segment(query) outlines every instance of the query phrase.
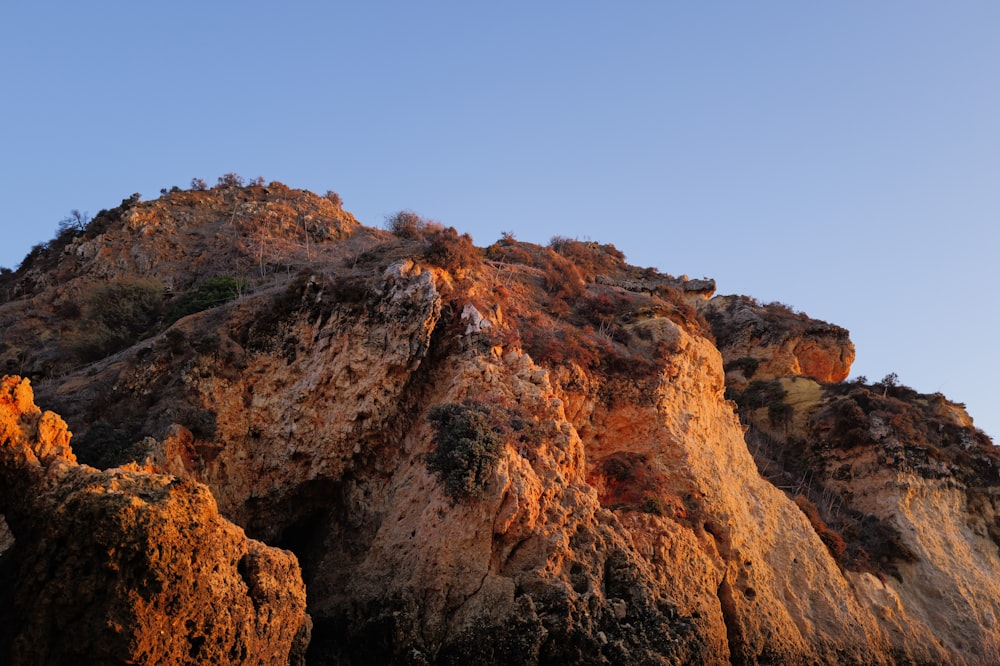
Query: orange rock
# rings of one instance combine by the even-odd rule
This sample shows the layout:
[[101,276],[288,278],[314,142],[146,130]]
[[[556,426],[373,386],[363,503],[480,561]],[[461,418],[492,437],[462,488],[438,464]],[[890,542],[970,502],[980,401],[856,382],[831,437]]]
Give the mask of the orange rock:
[[305,612],[305,591],[295,556],[246,538],[242,530],[222,518],[208,489],[195,482],[149,473],[134,465],[102,472],[75,463],[65,425],[56,415],[35,408],[28,381],[7,376],[0,383],[0,506],[15,541],[2,557],[2,569],[14,575],[1,578],[0,661],[15,664],[121,663],[148,664],[220,663],[263,664],[302,662],[309,637],[310,621]]

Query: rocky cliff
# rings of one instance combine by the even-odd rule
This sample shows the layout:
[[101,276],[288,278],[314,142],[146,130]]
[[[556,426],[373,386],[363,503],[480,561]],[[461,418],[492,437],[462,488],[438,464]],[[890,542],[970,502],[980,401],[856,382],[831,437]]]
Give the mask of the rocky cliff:
[[189,480],[152,473],[134,464],[104,471],[78,465],[69,446],[70,434],[61,418],[35,407],[29,381],[7,376],[0,383],[0,505],[13,538],[5,546],[0,561],[3,603],[0,645],[6,663],[25,664],[222,663],[278,664],[302,661],[311,628],[305,609],[305,591],[295,556],[246,538],[242,530],[220,516],[208,488]]
[[[107,505],[55,502],[66,519],[126,525],[126,532],[98,531],[106,549],[117,539],[134,545],[135,573],[50,526],[27,525],[17,499],[4,499],[10,534],[0,564],[8,571],[28,543],[45,542],[37,561],[77,558],[133,600],[166,563],[189,560],[210,571],[215,557],[229,562],[210,602],[197,596],[204,584],[170,584],[173,603],[150,602],[144,615],[180,646],[241,643],[242,655],[194,652],[186,658],[214,663],[300,654],[306,635],[298,570],[285,552],[241,538],[226,516],[257,540],[293,552],[301,564],[312,627],[308,663],[727,663],[984,664],[1000,662],[997,466],[992,446],[958,405],[897,386],[844,383],[855,351],[844,329],[741,297],[711,297],[714,284],[630,266],[613,246],[556,239],[546,248],[506,237],[482,251],[457,232],[406,214],[393,219],[391,233],[362,227],[329,199],[275,185],[173,193],[149,204],[130,199],[79,236],[63,238],[0,280],[8,300],[0,306],[0,361],[33,378],[39,401],[69,421],[75,455],[96,467],[58,476],[5,467],[11,483],[34,489],[17,496],[74,496],[84,477],[170,515],[142,525],[181,521],[198,526],[180,554],[162,560],[153,536],[133,537],[117,500]],[[62,630],[69,619],[13,635],[3,644],[22,663],[33,663],[22,649]],[[250,596],[246,614],[232,601],[216,628],[228,638],[207,640],[200,608]],[[51,604],[32,603],[7,575],[4,595],[19,594],[25,616],[53,612]],[[85,636],[103,637],[112,625],[98,619],[77,629]],[[59,469],[71,467],[66,428],[59,431]],[[65,594],[87,595],[87,580],[64,576]],[[94,612],[96,619],[118,614],[109,605]],[[259,623],[262,610],[287,620]],[[149,664],[152,652],[128,657]]]

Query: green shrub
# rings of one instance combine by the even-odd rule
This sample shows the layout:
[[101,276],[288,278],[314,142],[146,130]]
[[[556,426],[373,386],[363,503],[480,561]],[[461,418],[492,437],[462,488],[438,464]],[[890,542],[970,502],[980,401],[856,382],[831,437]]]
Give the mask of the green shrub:
[[738,404],[741,410],[753,410],[783,402],[787,392],[782,387],[779,380],[753,380],[743,392],[727,389],[727,396]]
[[496,422],[496,416],[489,406],[473,403],[436,405],[429,411],[428,419],[435,432],[434,450],[427,455],[426,462],[429,470],[433,472],[444,485],[446,491],[454,500],[482,498],[487,484],[494,471],[504,444],[502,426]]
[[776,427],[788,424],[794,413],[794,408],[790,405],[780,400],[776,400],[768,405],[768,419],[771,425]]
[[729,371],[735,369],[739,369],[747,380],[750,380],[756,372],[761,362],[760,359],[748,356],[733,360],[725,364],[725,371]]
[[128,425],[116,425],[104,420],[97,420],[81,436],[73,438],[73,450],[80,462],[102,469],[117,466],[129,461],[141,460],[147,451],[139,433]]
[[663,503],[660,499],[652,496],[648,496],[643,499],[642,509],[645,513],[657,515],[663,515],[664,510]]
[[113,333],[125,337],[138,336],[146,330],[154,319],[163,300],[164,290],[162,284],[155,280],[147,279],[120,279],[99,287],[90,300],[91,313]]
[[207,279],[194,289],[183,294],[174,301],[170,308],[166,318],[167,326],[184,317],[201,311],[219,306],[236,298],[244,287],[243,283],[235,278],[227,276],[221,276]]
[[645,459],[630,459],[626,457],[612,456],[603,461],[601,465],[601,469],[605,476],[619,483],[623,483],[634,479],[635,475],[635,465],[636,461],[645,462]]
[[79,329],[69,336],[76,354],[86,361],[97,360],[125,348],[138,341],[152,329],[160,314],[164,293],[163,284],[151,279],[123,278],[106,283],[97,287],[87,300],[83,318]]

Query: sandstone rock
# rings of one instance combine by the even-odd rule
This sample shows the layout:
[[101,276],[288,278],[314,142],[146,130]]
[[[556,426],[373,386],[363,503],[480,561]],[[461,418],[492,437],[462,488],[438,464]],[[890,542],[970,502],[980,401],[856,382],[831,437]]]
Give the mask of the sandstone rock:
[[714,294],[716,287],[715,280],[710,278],[690,279],[686,276],[676,278],[665,275],[643,280],[615,278],[604,275],[598,275],[594,278],[596,283],[614,286],[630,291],[655,293],[659,290],[668,289],[678,289],[686,296],[708,299]]
[[247,539],[241,530],[221,517],[208,489],[194,482],[150,473],[134,466],[102,472],[76,463],[68,446],[69,434],[59,417],[34,407],[29,382],[5,375],[0,385],[0,505],[16,541],[0,558],[3,629],[0,633],[0,653],[6,664],[140,664],[185,663],[280,664],[303,659],[309,636],[309,619],[305,612],[305,593],[295,556]]
[[[854,601],[851,590],[798,508],[757,475],[735,416],[722,398],[722,360],[711,345],[663,317],[641,323],[676,351],[663,377],[651,381],[652,401],[641,399],[628,382],[608,386],[602,377],[563,368],[551,373],[515,349],[497,355],[490,347],[465,346],[445,357],[431,348],[443,305],[431,271],[400,263],[383,275],[384,293],[361,319],[334,312],[307,336],[307,319],[295,320],[284,334],[305,342],[292,360],[264,353],[251,357],[242,379],[194,369],[188,385],[214,404],[221,445],[208,446],[180,427],[162,442],[161,465],[209,484],[230,513],[260,535],[296,550],[303,559],[316,625],[311,657],[316,661],[402,660],[411,651],[446,661],[690,663],[764,659],[828,661],[883,648],[887,643],[872,615]],[[515,405],[531,418],[534,441],[509,443],[482,502],[454,504],[427,471],[423,461],[433,443],[424,415],[430,405],[470,399],[493,405]],[[601,504],[601,487],[607,483],[601,461],[624,453],[643,457],[659,479],[636,508]],[[138,393],[149,376],[138,372],[123,381]],[[258,424],[256,436],[246,437],[246,423]],[[646,500],[661,513],[644,513]],[[349,370],[352,382],[336,380]]]
[[465,331],[465,335],[469,335],[475,333],[481,333],[485,330],[491,328],[492,324],[470,303],[465,305],[462,311],[461,320],[468,320],[468,324]]
[[802,375],[824,382],[839,382],[847,378],[856,353],[847,330],[794,312],[782,304],[760,305],[750,299],[734,296],[717,296],[703,305],[701,309],[710,323],[729,375],[727,384],[740,388],[752,379],[769,379]]
[[[997,484],[1000,457],[984,435],[975,432],[959,406],[939,396],[923,396],[905,387],[869,387],[859,383],[825,386],[801,377],[779,379],[790,414],[779,425],[769,421],[765,409],[745,410],[759,466],[775,483],[795,483],[794,493],[811,496],[819,505],[822,518],[843,533],[848,546],[842,565],[854,570],[844,572],[860,602],[872,610],[887,634],[893,655],[901,662],[991,664],[999,659],[1000,637],[992,620],[1000,611],[995,573],[998,562]],[[781,477],[782,465],[796,470],[809,483]]]
[[[233,232],[233,221],[264,224],[288,275],[229,305],[193,315],[119,353],[40,383],[38,392],[93,444],[80,459],[100,451],[120,463],[131,458],[173,476],[151,474],[134,465],[101,472],[72,464],[65,425],[33,408],[27,386],[10,388],[10,403],[21,405],[6,437],[22,442],[0,481],[11,537],[0,536],[0,588],[24,625],[0,617],[5,644],[21,650],[56,625],[52,602],[32,602],[23,590],[55,590],[91,612],[69,641],[120,659],[119,635],[135,627],[135,645],[168,659],[233,658],[212,650],[218,641],[281,660],[304,625],[292,620],[264,624],[263,616],[296,618],[303,600],[292,557],[244,538],[220,513],[263,541],[294,551],[302,565],[313,624],[309,663],[874,664],[992,664],[998,661],[1000,466],[960,406],[936,396],[876,395],[861,386],[828,384],[846,376],[854,353],[846,331],[777,306],[721,296],[699,306],[713,324],[716,346],[692,306],[715,289],[712,282],[676,279],[626,265],[618,252],[591,243],[565,243],[562,252],[509,240],[492,249],[492,264],[453,273],[427,260],[425,238],[396,239],[345,223],[336,240],[299,248],[293,239],[318,214],[313,202],[243,196],[234,190],[212,194],[205,215],[195,194],[155,206],[131,205],[109,233],[107,257],[98,243],[66,255],[83,277],[156,265],[165,284],[188,285],[191,277],[164,256],[194,257],[194,273],[214,261],[237,267],[236,255],[212,245],[215,231]],[[427,414],[446,403],[476,406],[503,445],[476,498],[455,498],[427,465],[439,442]],[[55,301],[60,275],[38,268],[31,299],[0,307],[0,337],[15,350],[37,345],[31,367],[58,356]],[[764,378],[774,402],[735,412],[730,397]],[[876,544],[869,562],[837,549],[836,530],[846,526],[843,548]],[[113,591],[106,608],[87,595],[99,586]],[[45,563],[64,553],[54,569],[30,567],[32,552]],[[924,430],[938,437],[936,449],[913,441]],[[77,625],[58,617],[60,636]],[[558,276],[578,276],[565,290]],[[177,641],[155,642],[158,630]],[[85,516],[87,531],[69,518]]]

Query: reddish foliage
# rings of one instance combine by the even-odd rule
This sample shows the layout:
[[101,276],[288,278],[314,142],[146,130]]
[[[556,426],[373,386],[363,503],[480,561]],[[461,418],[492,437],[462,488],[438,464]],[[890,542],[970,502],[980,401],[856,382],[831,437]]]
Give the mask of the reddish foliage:
[[481,251],[473,245],[472,237],[468,233],[459,235],[453,226],[447,228],[435,229],[429,233],[430,239],[430,244],[424,254],[426,260],[433,264],[452,272],[467,270],[480,264],[482,260]]
[[834,559],[839,565],[843,565],[847,546],[842,536],[837,532],[829,528],[820,516],[817,508],[814,503],[802,494],[795,497],[795,503],[806,516],[816,533],[827,547]]

